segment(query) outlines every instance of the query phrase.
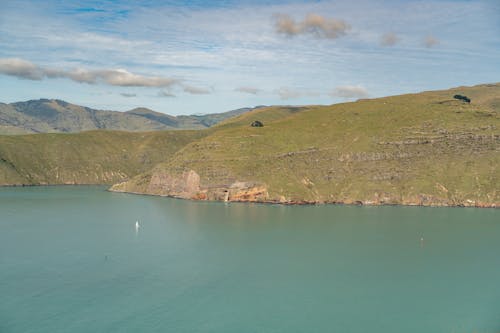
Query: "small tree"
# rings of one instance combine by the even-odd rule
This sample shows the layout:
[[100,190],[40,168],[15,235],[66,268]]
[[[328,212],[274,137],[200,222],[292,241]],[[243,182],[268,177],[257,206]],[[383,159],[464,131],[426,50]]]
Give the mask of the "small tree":
[[263,127],[264,125],[261,121],[257,120],[256,120],[252,122],[251,125],[253,127]]
[[469,103],[472,101],[466,96],[457,94],[457,95],[452,96],[456,99],[461,100],[467,103]]

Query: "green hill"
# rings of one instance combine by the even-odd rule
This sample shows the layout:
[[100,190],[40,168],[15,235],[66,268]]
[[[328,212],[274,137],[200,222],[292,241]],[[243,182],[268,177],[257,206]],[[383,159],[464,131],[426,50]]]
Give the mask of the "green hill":
[[76,105],[59,100],[42,99],[8,104],[0,103],[0,134],[56,133],[64,133],[77,132],[101,129],[131,131],[149,131],[183,129],[204,129],[224,120],[252,110],[251,108],[244,108],[216,114],[182,116],[173,116],[153,111],[146,108],[138,108],[125,112],[97,110],[86,107]]
[[151,168],[158,163],[167,159],[175,152],[191,141],[199,139],[208,134],[208,131],[165,131],[138,133],[134,132],[102,131],[92,131],[76,134],[44,134],[5,136],[0,135],[0,185],[81,184],[111,184],[128,179]]
[[[500,83],[356,101],[328,106],[296,106],[262,107],[252,110],[244,109],[239,116],[224,120],[219,114],[210,119],[194,116],[208,123],[214,119],[219,123],[210,128],[194,131],[183,130],[142,132],[98,131],[20,135],[0,135],[0,185],[83,184],[115,184],[111,190],[207,200],[250,201],[294,203],[352,203],[377,204],[500,206],[500,178]],[[147,109],[135,109],[124,114],[162,122],[169,127],[177,121],[188,127],[193,120],[163,115]],[[27,108],[20,119],[28,125],[33,113],[51,120],[52,108],[43,111]],[[15,117],[18,110],[11,105],[4,104],[2,119]],[[471,104],[453,97],[462,94],[471,99]],[[254,120],[262,121],[264,127],[250,127]],[[16,132],[19,127],[4,125],[10,131]]]
[[[493,206],[500,206],[500,83],[366,100],[329,106],[291,107],[269,107],[250,112],[215,126],[209,135],[188,144],[164,162],[126,182],[113,186],[111,190],[199,199],[296,203],[348,203],[381,204]],[[454,98],[456,94],[466,95],[472,100],[470,104]],[[253,120],[263,121],[264,127],[249,127]]]

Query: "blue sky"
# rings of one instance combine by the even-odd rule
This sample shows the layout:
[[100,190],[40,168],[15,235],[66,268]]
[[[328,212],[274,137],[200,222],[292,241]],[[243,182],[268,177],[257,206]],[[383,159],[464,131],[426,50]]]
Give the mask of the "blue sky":
[[3,0],[0,5],[0,102],[10,102],[40,98],[55,98],[100,109],[125,110],[140,106],[171,114],[185,114],[220,112],[246,106],[288,104],[329,104],[364,98],[500,81],[500,3],[496,0],[444,0],[419,1],[403,0],[273,1],[152,1],[75,1],[51,0],[43,1]]

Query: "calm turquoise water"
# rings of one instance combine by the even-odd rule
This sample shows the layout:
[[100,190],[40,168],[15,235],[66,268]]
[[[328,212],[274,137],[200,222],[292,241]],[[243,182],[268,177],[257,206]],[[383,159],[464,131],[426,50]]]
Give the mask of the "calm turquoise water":
[[[0,332],[344,332],[428,332],[500,332],[500,210],[452,208],[312,206],[304,207],[196,202],[104,192],[103,187],[0,188]],[[141,226],[137,233],[134,226],[137,219]]]

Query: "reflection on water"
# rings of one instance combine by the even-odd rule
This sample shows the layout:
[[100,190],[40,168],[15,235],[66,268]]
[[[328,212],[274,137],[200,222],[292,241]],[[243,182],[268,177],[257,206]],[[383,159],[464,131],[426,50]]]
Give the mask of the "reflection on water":
[[103,187],[49,187],[35,188],[0,189],[0,332],[113,331],[158,332],[330,332],[498,332],[500,328],[500,256],[499,210],[399,207],[304,206],[300,207],[254,204],[194,202],[174,199],[104,192]]

